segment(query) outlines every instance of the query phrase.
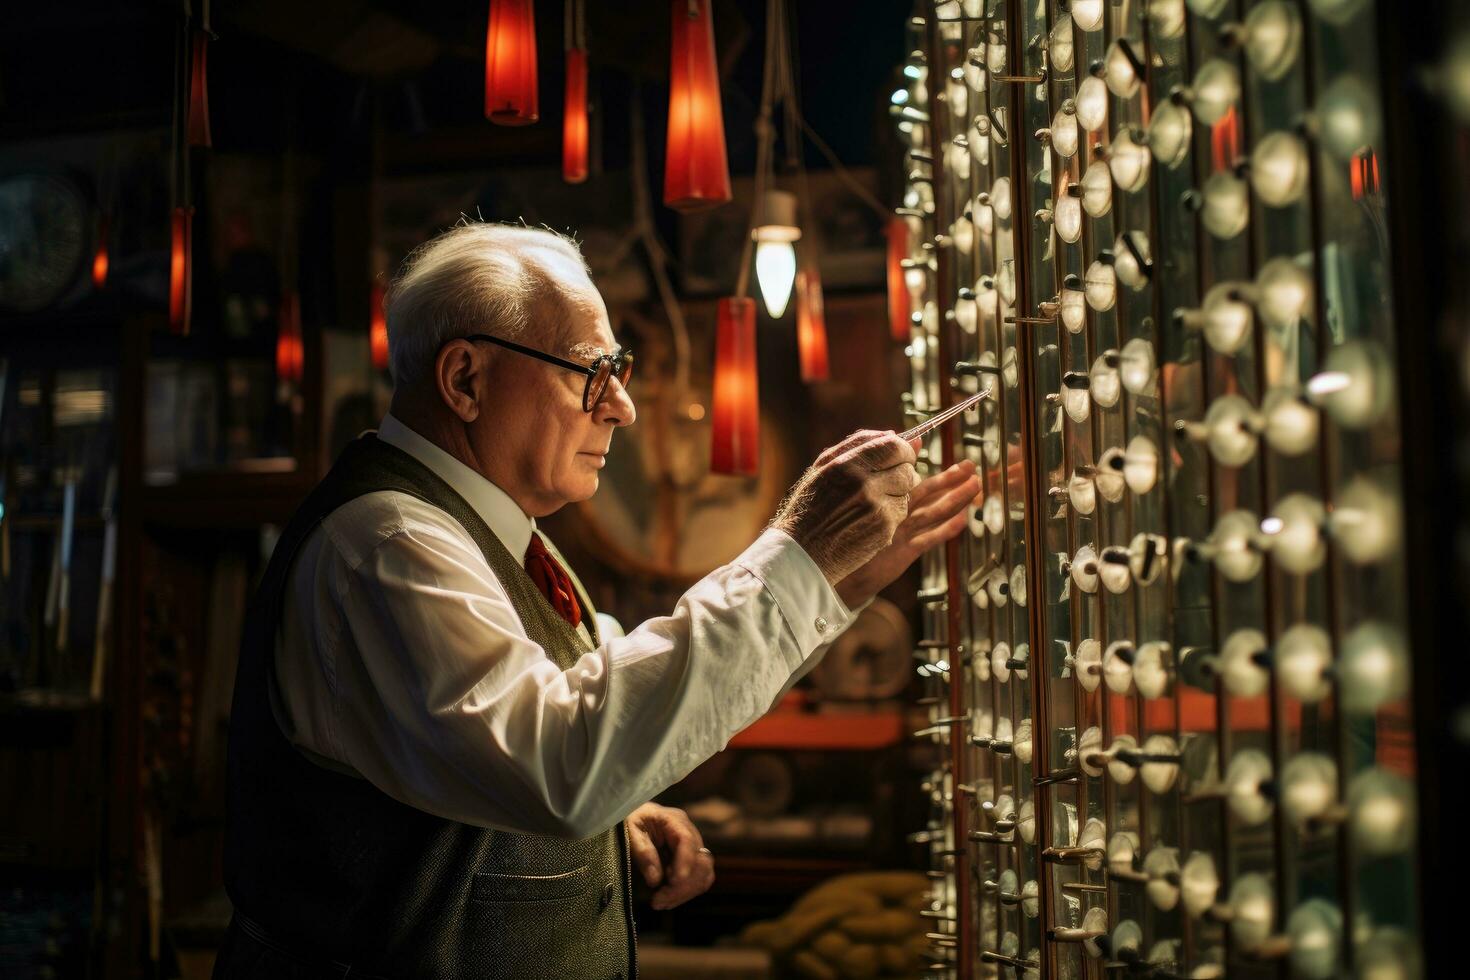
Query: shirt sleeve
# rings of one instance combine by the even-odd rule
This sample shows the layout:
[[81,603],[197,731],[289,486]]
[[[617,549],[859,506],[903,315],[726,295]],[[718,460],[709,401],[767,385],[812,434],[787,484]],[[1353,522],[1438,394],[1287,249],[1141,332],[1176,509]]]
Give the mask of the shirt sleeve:
[[417,524],[399,528],[336,570],[332,593],[340,611],[329,664],[320,670],[332,689],[327,752],[395,798],[429,812],[466,823],[573,838],[595,835],[687,774],[762,714],[854,618],[803,549],[781,531],[768,530],[736,560],[706,576],[681,597],[670,615],[656,618],[584,655],[568,670],[559,669],[542,648],[526,637],[514,608],[473,542],[458,529]]

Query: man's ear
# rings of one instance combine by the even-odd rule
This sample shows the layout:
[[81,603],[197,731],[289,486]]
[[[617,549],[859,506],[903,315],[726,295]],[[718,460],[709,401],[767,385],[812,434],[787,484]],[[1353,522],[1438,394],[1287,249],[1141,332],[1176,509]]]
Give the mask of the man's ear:
[[455,340],[445,345],[438,354],[435,363],[435,381],[440,399],[464,422],[472,422],[478,417],[480,410],[479,399],[480,389],[485,377],[478,350],[469,341]]

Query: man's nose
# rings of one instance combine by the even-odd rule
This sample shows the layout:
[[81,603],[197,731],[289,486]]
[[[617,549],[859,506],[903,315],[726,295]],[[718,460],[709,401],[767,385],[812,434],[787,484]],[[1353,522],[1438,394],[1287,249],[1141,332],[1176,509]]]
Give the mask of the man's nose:
[[616,377],[610,379],[602,397],[594,408],[594,418],[597,422],[620,426],[631,425],[636,419],[636,409],[629,393]]

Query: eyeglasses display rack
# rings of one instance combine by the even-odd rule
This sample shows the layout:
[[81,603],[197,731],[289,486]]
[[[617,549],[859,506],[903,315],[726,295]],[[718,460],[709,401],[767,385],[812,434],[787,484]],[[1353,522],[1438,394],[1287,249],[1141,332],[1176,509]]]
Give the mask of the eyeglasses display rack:
[[930,974],[937,977],[1413,977],[1421,975],[1416,796],[1394,300],[1382,158],[1384,118],[1373,0],[1044,0],[920,3],[892,112],[907,154],[901,237],[913,383],[904,410],[916,422],[979,390],[990,392],[975,409],[928,434],[920,459],[936,467],[971,458],[984,484],[966,535],[924,559],[917,663],[930,722],[915,737],[931,745],[930,822],[912,838],[930,849]]

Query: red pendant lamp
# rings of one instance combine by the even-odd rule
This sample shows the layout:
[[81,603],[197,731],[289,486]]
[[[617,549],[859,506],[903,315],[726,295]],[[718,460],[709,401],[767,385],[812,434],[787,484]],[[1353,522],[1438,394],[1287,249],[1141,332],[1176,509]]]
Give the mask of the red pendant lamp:
[[98,290],[104,289],[106,285],[110,266],[109,249],[110,235],[110,221],[105,212],[99,220],[96,243],[91,270],[94,288]]
[[532,0],[491,0],[486,45],[485,84],[485,116],[493,123],[504,125],[524,125],[536,122],[539,117],[537,80],[537,54]]
[[192,33],[187,130],[189,146],[207,148],[211,146],[208,99],[206,61],[209,35],[205,30],[197,29]]
[[276,355],[276,370],[280,381],[298,382],[302,379],[304,366],[304,347],[301,324],[299,295],[293,290],[288,289],[282,295],[279,310]]
[[375,370],[381,371],[387,369],[389,361],[388,337],[384,307],[385,291],[382,285],[375,281],[370,289],[370,347],[371,361]]
[[566,182],[575,184],[584,182],[588,175],[588,148],[589,140],[587,51],[576,48],[566,50],[566,72],[563,138],[563,177]]
[[1350,189],[1354,201],[1361,201],[1369,195],[1376,194],[1379,188],[1379,171],[1375,153],[1371,148],[1364,148],[1352,157],[1349,165]]
[[798,348],[802,380],[809,383],[829,380],[828,342],[825,321],[823,295],[819,277],[816,268],[798,270],[796,281]]
[[180,206],[174,208],[171,220],[170,270],[169,277],[169,317],[170,331],[176,335],[188,335],[192,308],[192,275],[191,268],[193,207]]
[[902,218],[895,218],[890,220],[886,229],[887,245],[887,279],[891,336],[894,341],[907,343],[911,336],[911,316],[909,291],[905,279],[903,264],[909,253],[907,222]]
[[751,297],[730,297],[719,300],[716,342],[716,359],[713,391],[711,472],[731,475],[754,476],[758,469],[759,407],[756,349],[755,302]]
[[1217,172],[1233,167],[1239,154],[1240,138],[1240,122],[1235,107],[1231,106],[1224,115],[1211,128],[1212,172]]
[[714,39],[711,0],[672,0],[672,35],[669,110],[667,131],[664,203],[676,211],[689,212],[703,210],[732,200],[727,158]]

